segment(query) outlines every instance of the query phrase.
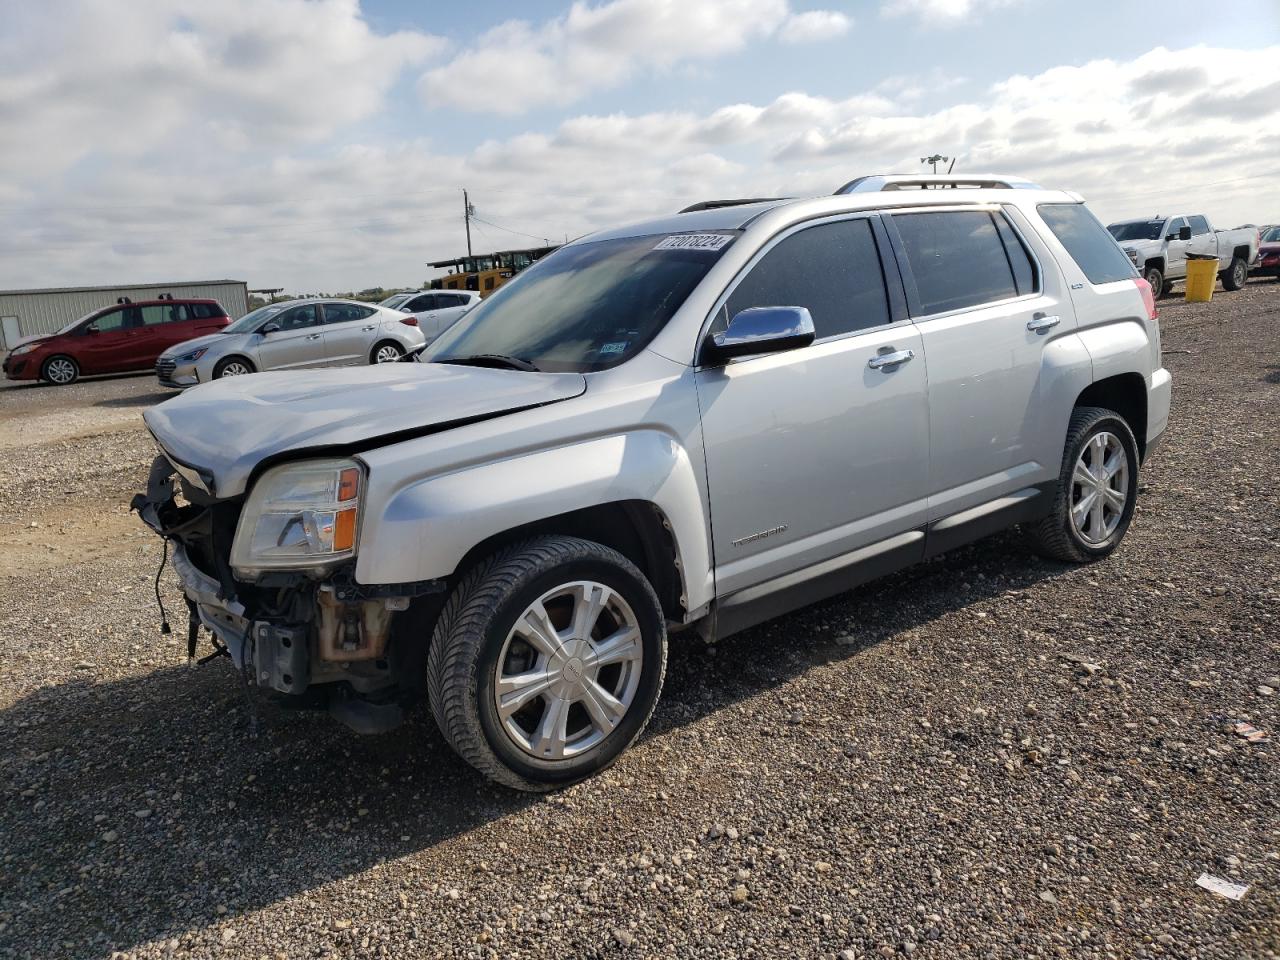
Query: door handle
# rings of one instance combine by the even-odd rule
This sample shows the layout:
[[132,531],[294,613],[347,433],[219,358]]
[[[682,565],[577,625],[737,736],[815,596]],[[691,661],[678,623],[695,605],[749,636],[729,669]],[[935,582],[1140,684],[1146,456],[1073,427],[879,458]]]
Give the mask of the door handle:
[[304,339],[311,340],[317,340],[321,339],[321,334],[315,333],[317,334],[313,334],[309,335]]
[[879,354],[868,361],[868,366],[873,369],[878,369],[896,366],[914,359],[914,351],[907,349],[883,354]]
[[1042,314],[1036,314],[1032,319],[1027,322],[1026,327],[1028,331],[1042,333],[1047,331],[1060,323],[1060,317],[1056,315],[1049,316]]
[[375,330],[377,328],[373,325],[362,326],[361,330],[366,332]]

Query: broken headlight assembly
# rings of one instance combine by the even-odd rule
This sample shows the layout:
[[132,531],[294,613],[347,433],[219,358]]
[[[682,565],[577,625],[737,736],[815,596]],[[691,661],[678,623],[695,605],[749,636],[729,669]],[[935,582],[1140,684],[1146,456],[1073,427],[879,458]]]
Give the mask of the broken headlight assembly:
[[324,459],[285,464],[268,470],[254,485],[241,512],[231,554],[231,565],[238,576],[251,580],[270,570],[305,571],[319,576],[331,570],[335,562],[355,555],[364,470],[356,461],[347,459]]

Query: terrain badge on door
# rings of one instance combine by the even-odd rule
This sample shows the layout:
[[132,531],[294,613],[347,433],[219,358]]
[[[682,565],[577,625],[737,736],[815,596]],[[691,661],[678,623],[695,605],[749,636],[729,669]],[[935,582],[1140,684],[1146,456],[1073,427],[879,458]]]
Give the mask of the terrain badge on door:
[[772,536],[782,533],[788,528],[788,524],[782,524],[772,528],[762,531],[737,539],[731,541],[732,545],[736,547],[741,546]]

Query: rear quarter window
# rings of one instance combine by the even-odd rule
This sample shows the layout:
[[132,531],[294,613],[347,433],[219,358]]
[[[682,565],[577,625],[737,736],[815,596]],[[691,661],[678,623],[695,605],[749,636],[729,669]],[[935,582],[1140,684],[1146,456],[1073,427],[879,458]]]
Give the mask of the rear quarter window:
[[1039,204],[1037,209],[1042,219],[1092,284],[1101,284],[1137,277],[1136,269],[1111,235],[1082,203]]

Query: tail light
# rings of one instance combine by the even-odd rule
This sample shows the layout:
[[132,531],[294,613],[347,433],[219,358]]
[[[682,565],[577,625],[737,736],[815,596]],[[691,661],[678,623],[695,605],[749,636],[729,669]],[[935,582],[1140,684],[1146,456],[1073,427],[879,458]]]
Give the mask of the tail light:
[[405,325],[414,327],[418,327],[418,319],[414,316],[410,315],[400,319],[400,322]]
[[1155,300],[1151,286],[1144,278],[1135,278],[1134,282],[1137,286],[1142,296],[1147,313],[1147,319],[1153,321],[1158,319],[1158,314]]

